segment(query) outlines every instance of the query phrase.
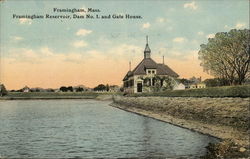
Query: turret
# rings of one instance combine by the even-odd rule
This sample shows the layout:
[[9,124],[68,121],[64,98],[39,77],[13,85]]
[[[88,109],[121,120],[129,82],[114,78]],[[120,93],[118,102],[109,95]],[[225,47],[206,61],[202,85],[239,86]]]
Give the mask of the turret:
[[151,51],[148,44],[148,36],[146,36],[146,46],[144,52],[144,58],[150,58],[151,56]]

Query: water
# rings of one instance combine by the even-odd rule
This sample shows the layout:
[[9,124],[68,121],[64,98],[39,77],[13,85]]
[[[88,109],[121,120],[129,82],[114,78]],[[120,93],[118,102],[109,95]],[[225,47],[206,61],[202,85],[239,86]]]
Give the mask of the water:
[[132,157],[195,157],[200,156],[206,153],[206,147],[209,142],[216,142],[217,139],[194,132],[159,121],[117,109],[110,106],[108,102],[89,100],[40,100],[16,101],[0,101],[0,156],[10,158],[76,158],[80,157],[89,158],[96,158],[101,157],[114,158],[121,157],[125,158]]

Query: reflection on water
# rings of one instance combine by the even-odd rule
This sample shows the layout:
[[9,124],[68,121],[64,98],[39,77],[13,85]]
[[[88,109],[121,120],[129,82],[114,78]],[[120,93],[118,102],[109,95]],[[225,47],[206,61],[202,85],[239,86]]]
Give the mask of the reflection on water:
[[205,154],[206,150],[205,148],[209,142],[216,142],[215,138],[210,137],[178,127],[149,118],[130,113],[108,106],[109,102],[105,102],[90,100],[33,100],[29,101],[0,101],[0,157],[27,158],[68,158],[83,157],[87,158],[104,157],[114,158],[119,157],[195,157]]

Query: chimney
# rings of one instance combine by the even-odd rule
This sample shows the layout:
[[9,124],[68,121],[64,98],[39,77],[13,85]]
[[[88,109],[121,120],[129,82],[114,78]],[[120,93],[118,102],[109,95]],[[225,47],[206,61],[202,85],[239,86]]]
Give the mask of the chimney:
[[164,54],[163,56],[163,65],[164,63]]

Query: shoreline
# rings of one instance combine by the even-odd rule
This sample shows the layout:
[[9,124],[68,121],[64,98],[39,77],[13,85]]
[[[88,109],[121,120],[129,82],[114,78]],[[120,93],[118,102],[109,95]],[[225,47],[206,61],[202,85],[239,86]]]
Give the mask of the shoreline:
[[[229,127],[223,126],[215,126],[210,124],[206,124],[194,121],[181,119],[173,117],[173,116],[166,115],[162,113],[154,113],[154,112],[136,108],[132,108],[125,106],[121,104],[113,103],[111,103],[110,106],[129,112],[137,114],[143,116],[147,117],[164,122],[183,128],[196,132],[213,137],[214,137],[220,140],[225,140],[229,138],[234,138],[236,134],[241,136],[245,136],[238,131],[237,130],[233,130]],[[244,146],[248,146],[249,144],[249,142],[244,142],[247,140],[241,141],[243,140],[236,140],[236,143],[241,145]],[[226,132],[227,130],[231,130],[230,132]]]
[[95,99],[96,97],[85,96],[81,97],[75,97],[71,96],[73,97],[4,97],[0,98],[0,100],[50,100],[65,99],[70,99],[68,100],[75,99]]
[[22,94],[22,96],[15,95],[9,96],[8,95],[6,96],[0,97],[0,101],[3,100],[65,100],[82,99],[88,99],[105,100],[112,100],[112,94],[78,94],[74,95],[68,94],[52,94],[46,93],[42,94],[42,93],[37,95],[29,94]]
[[[109,105],[115,108],[128,112],[136,114],[142,116],[146,117],[163,122],[176,126],[182,128],[187,129],[193,132],[201,133],[201,134],[213,137],[219,140],[224,140],[216,136],[215,136],[211,134],[205,132],[199,131],[189,127],[185,126],[185,124],[181,123],[180,125],[169,118],[173,118],[169,116],[168,117],[158,113],[154,113],[149,111],[141,110],[143,109],[131,108],[127,108],[127,107],[120,104],[114,103],[110,103]],[[176,118],[173,120],[182,120]]]
[[[166,99],[166,97],[115,97],[113,101],[110,106],[126,111],[154,119],[174,125],[183,128],[219,139],[219,142],[215,144],[209,144],[207,148],[208,150],[207,155],[201,157],[205,159],[222,158],[249,158],[249,136],[248,134],[249,130],[241,129],[237,129],[232,125],[227,125],[220,121],[218,121],[218,124],[215,124],[210,121],[204,122],[203,118],[199,120],[196,117],[197,113],[199,114],[196,109],[198,107],[205,110],[201,111],[201,117],[203,117],[203,113],[207,114],[209,109],[213,109],[213,113],[218,114],[219,107],[213,107],[208,109],[203,107],[204,103],[199,105],[193,105],[198,103],[192,103],[192,100],[198,100],[195,98],[189,99],[188,103],[181,101],[180,102],[180,98],[170,97]],[[211,105],[218,105],[222,103],[227,106],[224,100],[233,100],[225,98],[223,101],[216,101],[219,103],[214,103]],[[192,107],[195,107],[194,112],[188,112],[186,105],[188,105],[188,109],[192,109]],[[199,98],[199,100],[210,100],[208,98],[203,99]],[[182,110],[181,112],[177,112],[180,107]],[[182,96],[181,100],[188,100],[183,97]],[[225,114],[219,116],[223,118],[226,115]],[[165,100],[171,100],[170,104]],[[190,116],[192,117],[188,119],[184,117]],[[172,106],[175,111],[170,110]],[[167,109],[163,109],[163,107],[167,107]],[[212,100],[218,100],[217,98]],[[232,114],[235,112],[231,112]]]

